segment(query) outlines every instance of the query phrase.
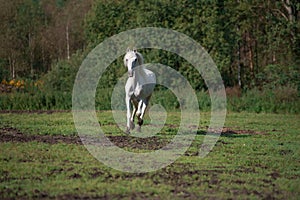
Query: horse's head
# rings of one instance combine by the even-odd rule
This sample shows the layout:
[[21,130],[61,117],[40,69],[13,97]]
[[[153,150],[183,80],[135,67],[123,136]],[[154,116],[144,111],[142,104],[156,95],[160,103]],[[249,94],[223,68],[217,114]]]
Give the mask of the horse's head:
[[127,49],[127,52],[124,57],[124,64],[128,69],[128,76],[131,77],[133,76],[134,70],[137,66],[141,64],[140,62],[139,53],[138,54],[137,50],[133,50]]

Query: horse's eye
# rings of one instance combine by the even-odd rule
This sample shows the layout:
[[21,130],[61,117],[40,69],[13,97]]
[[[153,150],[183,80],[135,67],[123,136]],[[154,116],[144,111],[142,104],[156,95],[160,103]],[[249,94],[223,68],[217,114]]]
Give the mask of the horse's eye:
[[126,59],[126,62],[128,62],[128,59]]

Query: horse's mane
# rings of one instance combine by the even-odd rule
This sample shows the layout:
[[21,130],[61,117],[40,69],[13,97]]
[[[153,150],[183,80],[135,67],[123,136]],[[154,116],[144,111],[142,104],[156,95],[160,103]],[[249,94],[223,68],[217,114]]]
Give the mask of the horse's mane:
[[144,61],[142,54],[136,51],[136,53],[138,60],[139,65],[143,65]]

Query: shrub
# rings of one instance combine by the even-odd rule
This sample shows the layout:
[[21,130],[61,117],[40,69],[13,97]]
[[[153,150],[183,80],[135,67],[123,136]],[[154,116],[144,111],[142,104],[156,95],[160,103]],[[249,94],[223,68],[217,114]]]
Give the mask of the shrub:
[[298,94],[297,88],[294,86],[279,86],[271,90],[266,88],[262,90],[256,88],[244,92],[241,97],[228,97],[228,109],[237,112],[243,111],[261,113],[259,112],[272,113],[300,113],[300,100]]
[[61,60],[56,63],[52,65],[52,69],[43,77],[42,76],[42,80],[44,80],[44,89],[48,92],[56,91],[65,92],[72,92],[73,86],[77,72],[80,66],[85,55],[85,53],[79,52],[78,52],[72,56],[70,60]]

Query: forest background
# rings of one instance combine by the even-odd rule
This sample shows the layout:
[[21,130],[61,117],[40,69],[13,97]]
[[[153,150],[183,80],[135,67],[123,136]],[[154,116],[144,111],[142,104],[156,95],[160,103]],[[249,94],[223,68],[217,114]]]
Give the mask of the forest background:
[[[14,0],[8,1],[0,0],[0,110],[70,110],[72,105],[72,91],[75,78],[82,61],[90,51],[105,39],[126,30],[141,27],[159,27],[171,29],[181,32],[194,39],[206,49],[215,62],[222,76],[226,89],[228,100],[228,110],[237,111],[287,113],[300,113],[300,14],[300,3],[296,0],[254,0],[250,1],[234,0],[197,1],[184,0],[180,1],[166,0],[132,1],[110,0]],[[147,62],[157,62],[171,67],[182,73],[188,79],[198,96],[200,109],[205,110],[210,110],[210,99],[204,81],[191,65],[181,58],[171,53],[160,50],[141,50]],[[96,106],[97,110],[110,110],[110,96],[113,88],[117,81],[126,71],[121,58],[112,63],[99,82],[97,90]],[[179,104],[176,99],[163,87],[158,86],[154,100],[170,109],[177,109]]]

